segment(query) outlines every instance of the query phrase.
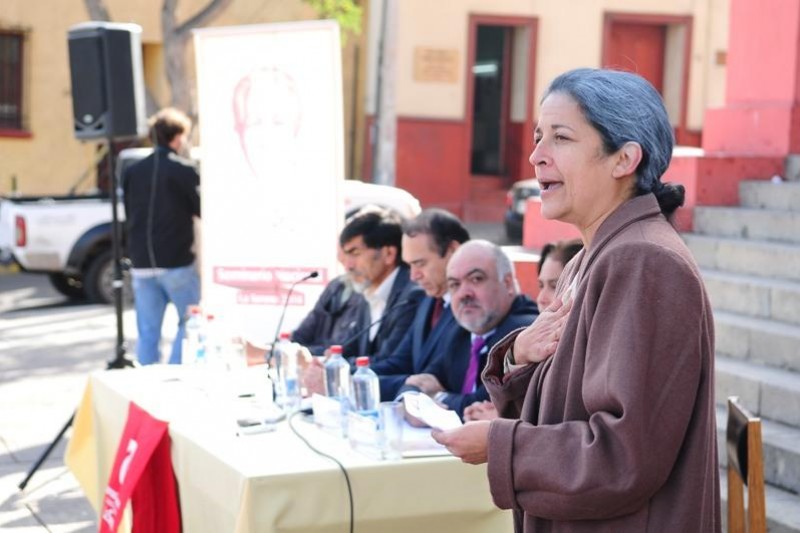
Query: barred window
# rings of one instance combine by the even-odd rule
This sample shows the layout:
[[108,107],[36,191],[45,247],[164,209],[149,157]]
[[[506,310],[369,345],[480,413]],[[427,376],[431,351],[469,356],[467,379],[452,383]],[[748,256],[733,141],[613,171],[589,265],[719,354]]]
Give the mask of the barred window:
[[24,130],[23,117],[22,85],[23,75],[23,34],[18,32],[6,32],[0,31],[0,130]]

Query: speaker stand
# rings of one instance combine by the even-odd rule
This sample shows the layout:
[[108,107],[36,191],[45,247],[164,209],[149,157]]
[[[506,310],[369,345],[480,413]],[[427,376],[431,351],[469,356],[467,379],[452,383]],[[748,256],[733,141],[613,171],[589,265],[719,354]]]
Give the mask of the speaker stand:
[[110,133],[107,139],[110,183],[112,211],[112,250],[114,269],[113,291],[116,320],[116,342],[114,359],[108,362],[107,369],[120,369],[134,366],[133,362],[125,357],[126,350],[124,342],[123,319],[123,289],[124,285],[122,273],[121,258],[121,229],[118,214],[118,178],[114,170],[113,159],[114,161],[113,140]]
[[[134,367],[136,363],[125,357],[126,350],[124,343],[123,316],[123,285],[121,259],[121,230],[118,215],[118,196],[117,192],[118,182],[114,167],[113,139],[110,134],[107,139],[108,149],[107,153],[112,215],[112,249],[114,269],[113,289],[116,321],[116,332],[115,355],[113,359],[107,362],[106,370],[128,368]],[[47,459],[74,421],[74,413],[68,420],[53,440],[34,463],[24,478],[18,485],[20,491],[24,490],[33,476]]]

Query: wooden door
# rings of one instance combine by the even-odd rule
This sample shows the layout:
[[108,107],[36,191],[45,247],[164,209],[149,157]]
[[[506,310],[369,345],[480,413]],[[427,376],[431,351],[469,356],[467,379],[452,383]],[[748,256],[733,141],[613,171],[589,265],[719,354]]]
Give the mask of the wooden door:
[[652,83],[657,90],[663,94],[664,78],[664,62],[666,46],[666,26],[657,24],[614,22],[611,27],[605,63],[605,67],[638,73]]

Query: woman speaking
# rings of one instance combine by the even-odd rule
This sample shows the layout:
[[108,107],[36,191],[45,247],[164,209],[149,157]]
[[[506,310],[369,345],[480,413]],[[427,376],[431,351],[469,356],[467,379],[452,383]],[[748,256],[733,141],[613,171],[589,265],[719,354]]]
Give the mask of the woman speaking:
[[433,436],[463,461],[477,464],[488,461],[488,479],[496,505],[515,511],[516,530],[528,532],[646,532],[720,532],[719,476],[715,428],[713,316],[696,263],[668,219],[683,202],[684,188],[660,181],[672,157],[673,133],[660,95],[639,75],[607,70],[577,69],[557,77],[545,92],[535,133],[535,148],[529,159],[541,184],[542,216],[572,224],[580,231],[585,248],[568,264],[559,281],[555,300],[530,327],[513,333],[493,348],[483,378],[501,418],[471,423]]

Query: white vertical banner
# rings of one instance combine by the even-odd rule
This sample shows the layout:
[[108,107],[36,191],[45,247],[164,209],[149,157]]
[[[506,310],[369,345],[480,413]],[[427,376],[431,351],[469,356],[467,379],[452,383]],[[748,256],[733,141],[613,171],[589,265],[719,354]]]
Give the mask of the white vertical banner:
[[[256,344],[272,342],[284,304],[288,304],[282,330],[293,330],[317,300],[328,281],[337,274],[336,245],[343,218],[340,185],[344,179],[341,53],[338,25],[332,21],[303,22],[203,29],[194,31],[197,69],[199,128],[201,146],[202,232],[201,261],[203,305],[229,328]],[[289,296],[292,284],[315,270],[319,276],[297,284]]]

